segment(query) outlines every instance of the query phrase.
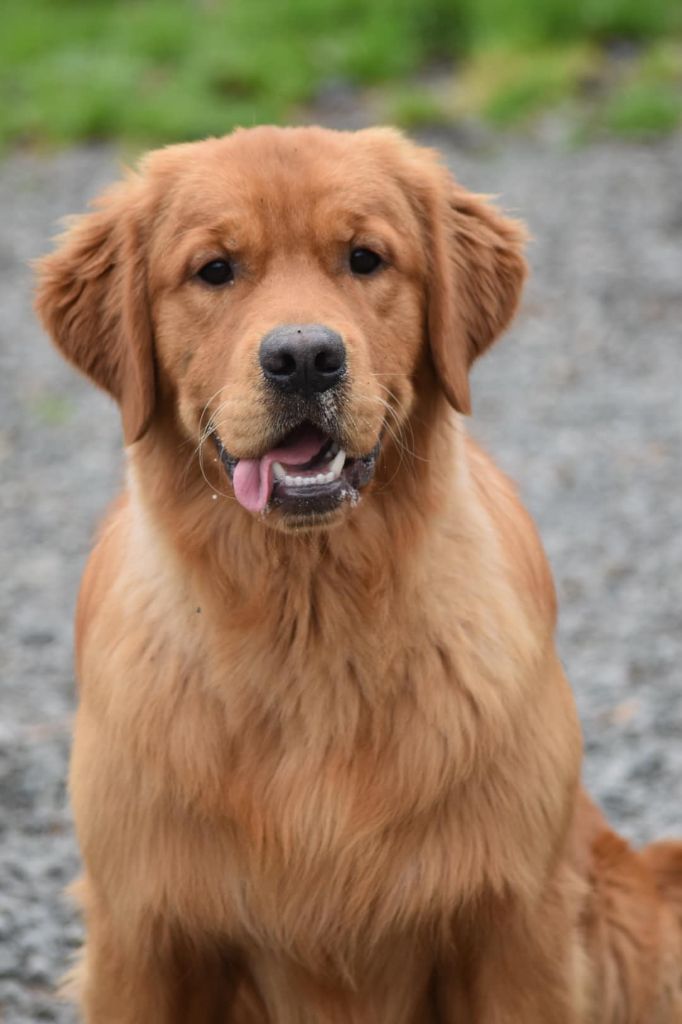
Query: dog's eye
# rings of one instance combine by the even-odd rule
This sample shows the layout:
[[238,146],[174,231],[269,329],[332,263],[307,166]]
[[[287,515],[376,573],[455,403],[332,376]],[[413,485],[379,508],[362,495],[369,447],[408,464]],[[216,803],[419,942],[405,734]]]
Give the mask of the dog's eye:
[[198,272],[197,276],[206,283],[213,286],[219,286],[231,283],[234,279],[233,269],[229,261],[218,259],[209,262],[202,267]]
[[379,268],[383,262],[381,257],[372,250],[364,248],[357,248],[351,251],[349,261],[350,269],[353,274],[360,275],[367,275],[371,274]]

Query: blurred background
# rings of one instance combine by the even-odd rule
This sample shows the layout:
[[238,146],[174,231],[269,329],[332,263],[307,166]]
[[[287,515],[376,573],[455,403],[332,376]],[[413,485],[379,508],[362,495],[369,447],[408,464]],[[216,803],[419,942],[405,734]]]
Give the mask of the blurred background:
[[441,152],[458,179],[474,190],[497,194],[500,205],[529,223],[532,277],[514,329],[473,372],[474,415],[468,427],[514,478],[539,527],[554,569],[560,602],[559,645],[585,727],[585,779],[619,830],[634,842],[682,832],[682,238],[682,2],[676,0],[82,0],[3,0],[0,41],[0,1022],[75,1021],[54,996],[54,986],[80,942],[81,926],[62,889],[79,871],[65,785],[73,708],[72,617],[79,578],[97,521],[122,480],[123,462],[117,409],[58,359],[33,318],[30,261],[47,250],[62,216],[78,212],[144,148],[268,121],[321,123],[344,128],[392,122]]
[[233,125],[299,119],[314,110],[363,104],[366,118],[397,123],[406,128],[457,124],[478,116],[497,128],[520,124],[557,105],[572,114],[577,136],[611,132],[626,136],[655,135],[675,128],[682,114],[682,4],[675,0],[242,0],[4,0],[0,55],[0,142],[39,145],[116,137],[136,147],[223,133]]

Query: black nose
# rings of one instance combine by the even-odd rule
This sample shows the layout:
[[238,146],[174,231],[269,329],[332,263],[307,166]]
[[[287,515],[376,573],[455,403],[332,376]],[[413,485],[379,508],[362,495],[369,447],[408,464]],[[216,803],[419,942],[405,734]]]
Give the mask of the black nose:
[[339,334],[324,325],[314,324],[280,326],[270,331],[262,340],[259,355],[263,374],[269,383],[286,393],[297,393],[306,397],[321,393],[338,384],[344,375],[346,364],[345,346]]

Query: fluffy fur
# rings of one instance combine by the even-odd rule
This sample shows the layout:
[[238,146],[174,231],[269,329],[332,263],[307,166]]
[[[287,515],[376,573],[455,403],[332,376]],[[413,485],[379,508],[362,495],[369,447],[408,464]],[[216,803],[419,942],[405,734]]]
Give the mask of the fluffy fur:
[[[580,788],[581,740],[573,699],[554,649],[555,597],[542,546],[510,483],[466,435],[461,414],[469,411],[468,366],[505,328],[516,308],[525,272],[522,227],[455,183],[433,154],[383,130],[358,133],[262,128],[156,152],[76,223],[39,267],[38,312],[63,354],[120,402],[128,451],[128,488],[109,514],[85,573],[77,614],[79,698],[70,789],[86,873],[78,888],[87,922],[87,943],[71,985],[89,1024],[676,1024],[682,1019],[682,846],[664,843],[637,854],[611,831]],[[207,435],[215,428],[232,454],[255,458],[277,441],[278,417],[256,363],[259,340],[276,324],[326,323],[345,338],[350,382],[334,421],[348,451],[360,455],[384,437],[377,472],[360,503],[305,526],[274,511],[256,518],[237,504]],[[365,244],[385,257],[386,269],[362,281],[347,272],[348,248]],[[197,269],[223,255],[237,266],[234,285],[216,291],[196,280]]]

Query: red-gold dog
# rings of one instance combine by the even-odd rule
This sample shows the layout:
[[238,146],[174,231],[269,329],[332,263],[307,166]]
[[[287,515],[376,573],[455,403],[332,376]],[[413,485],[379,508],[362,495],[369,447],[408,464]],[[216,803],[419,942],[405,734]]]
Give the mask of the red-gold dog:
[[541,544],[510,483],[465,435],[469,365],[504,329],[515,311],[524,277],[523,228],[456,184],[434,155],[387,130],[343,133],[313,129],[262,128],[151,153],[138,172],[108,192],[39,266],[38,311],[63,354],[120,402],[129,461],[128,488],[109,515],[86,571],[77,613],[78,712],[70,788],[86,873],[80,889],[87,921],[87,943],[72,986],[90,1024],[677,1024],[682,1020],[682,844],[658,844],[637,854],[612,833],[579,787],[581,740],[573,699],[554,650],[555,596]]

